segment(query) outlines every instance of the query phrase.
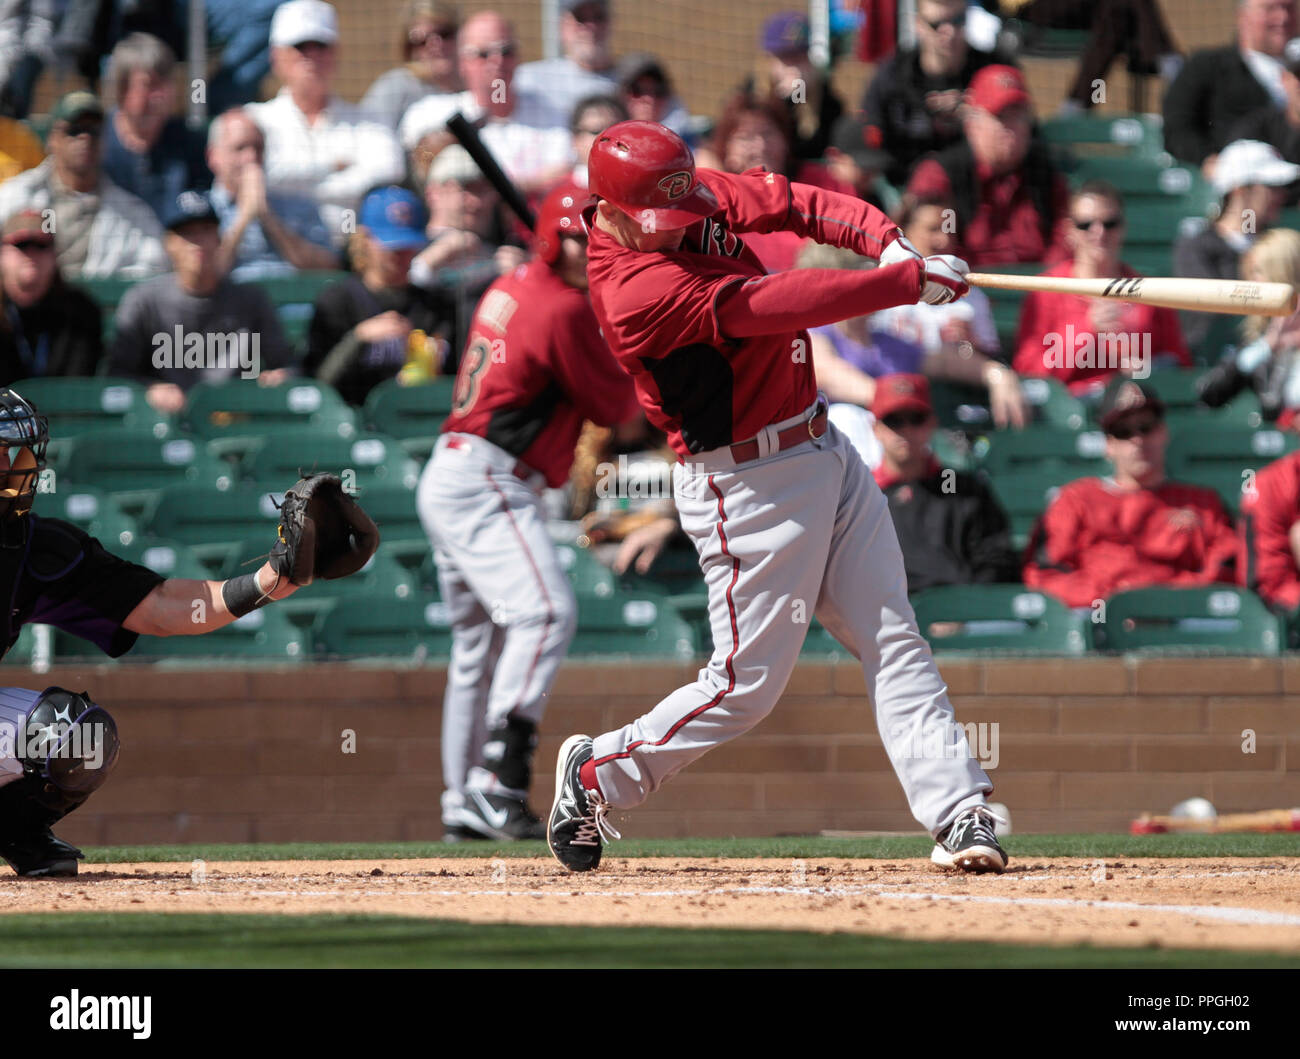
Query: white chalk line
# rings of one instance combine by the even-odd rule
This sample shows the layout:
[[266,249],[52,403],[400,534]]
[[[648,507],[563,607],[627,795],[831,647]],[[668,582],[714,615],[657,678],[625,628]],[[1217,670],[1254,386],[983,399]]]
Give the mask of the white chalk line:
[[[748,886],[711,889],[667,890],[618,890],[576,891],[559,888],[548,890],[444,890],[403,888],[399,891],[383,890],[209,890],[201,888],[178,890],[169,896],[241,899],[260,898],[374,897],[401,898],[433,897],[457,899],[487,896],[517,898],[569,897],[638,899],[719,897],[736,895],[797,896],[826,898],[869,897],[886,900],[907,900],[1040,907],[1115,910],[1166,914],[1256,926],[1300,926],[1300,915],[1232,906],[1170,905],[1123,901],[911,892],[887,892],[876,886],[832,887],[792,887]],[[130,890],[98,891],[108,896],[129,896]]]

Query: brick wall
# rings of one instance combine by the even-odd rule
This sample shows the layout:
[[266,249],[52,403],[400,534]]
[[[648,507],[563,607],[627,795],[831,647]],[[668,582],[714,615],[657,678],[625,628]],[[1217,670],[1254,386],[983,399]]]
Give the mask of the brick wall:
[[[57,669],[41,677],[17,669],[6,678],[11,684],[86,689],[117,716],[125,745],[112,781],[59,829],[71,841],[91,844],[319,840],[429,840],[439,836],[439,708],[445,673],[437,668],[403,670],[327,665],[276,671],[170,671],[123,665]],[[1300,660],[1234,659],[953,660],[940,663],[962,722],[998,723],[997,798],[1009,805],[1019,831],[1122,830],[1141,809],[1164,812],[1183,797],[1207,796],[1222,812],[1300,805]],[[802,664],[777,709],[752,733],[712,753],[665,787],[628,825],[635,836],[804,834],[824,829],[915,829],[874,728],[860,672],[850,665]],[[554,755],[563,736],[579,730],[595,733],[626,722],[694,675],[691,665],[570,664],[556,683],[533,793],[538,807],[550,803]],[[343,730],[355,732],[356,753],[342,753]],[[1244,729],[1255,732],[1255,754],[1241,752]]]

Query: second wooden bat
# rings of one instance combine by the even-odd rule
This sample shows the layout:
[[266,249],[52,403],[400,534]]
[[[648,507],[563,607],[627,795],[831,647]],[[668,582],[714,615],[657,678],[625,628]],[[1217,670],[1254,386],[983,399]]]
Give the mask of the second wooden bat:
[[1176,309],[1244,315],[1288,316],[1297,311],[1297,290],[1289,284],[1206,279],[1188,279],[1168,277],[1085,278],[979,273],[972,272],[965,278],[973,286],[1006,290],[1054,292],[1121,300]]

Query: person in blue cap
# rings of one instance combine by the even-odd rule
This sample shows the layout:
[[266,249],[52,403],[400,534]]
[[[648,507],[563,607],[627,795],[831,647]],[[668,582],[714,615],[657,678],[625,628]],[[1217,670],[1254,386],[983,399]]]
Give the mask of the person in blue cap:
[[303,371],[336,388],[348,403],[360,406],[374,386],[397,375],[409,361],[429,364],[437,372],[454,372],[451,350],[459,350],[454,299],[443,290],[419,288],[409,281],[409,270],[417,252],[426,245],[427,212],[419,197],[405,188],[393,185],[372,189],[362,200],[357,231],[348,245],[355,273],[323,290],[316,301]]

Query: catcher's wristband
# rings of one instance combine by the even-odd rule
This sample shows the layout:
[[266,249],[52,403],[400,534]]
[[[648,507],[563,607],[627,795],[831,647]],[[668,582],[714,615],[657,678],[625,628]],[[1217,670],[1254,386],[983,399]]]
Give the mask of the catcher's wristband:
[[[255,572],[236,576],[225,581],[222,586],[222,599],[227,609],[235,618],[239,618],[271,602],[270,593],[274,591],[274,586],[266,592],[261,589]],[[275,584],[279,583],[279,575]]]

